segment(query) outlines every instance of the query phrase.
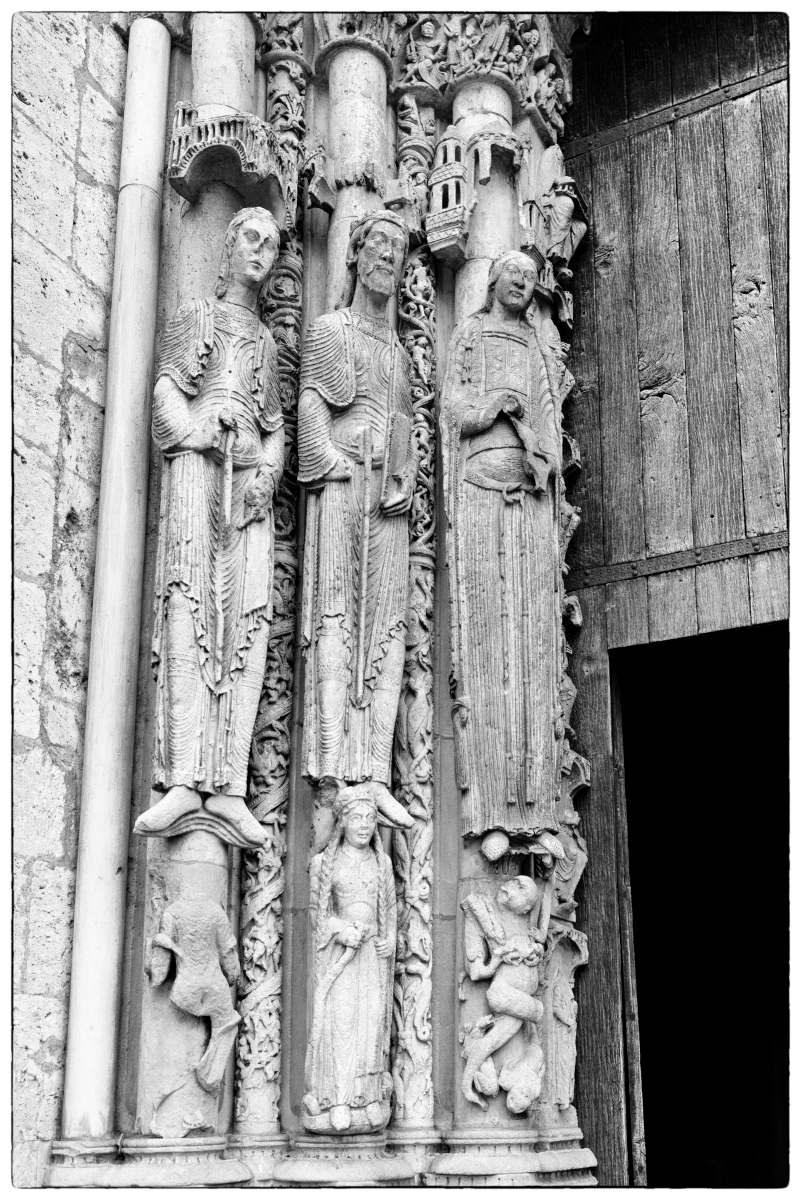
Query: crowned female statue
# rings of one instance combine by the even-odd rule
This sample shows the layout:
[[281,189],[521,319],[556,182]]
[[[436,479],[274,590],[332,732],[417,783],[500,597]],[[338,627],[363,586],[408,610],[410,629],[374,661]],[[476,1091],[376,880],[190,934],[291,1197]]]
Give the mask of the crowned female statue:
[[393,212],[379,210],[353,225],[347,253],[347,284],[340,308],[311,324],[303,349],[298,419],[299,480],[309,491],[304,552],[303,627],[306,674],[302,772],[315,781],[332,780],[339,786],[370,780],[382,784],[388,803],[392,744],[404,666],[408,600],[409,552],[408,517],[418,465],[411,437],[413,412],[408,358],[387,318],[386,305],[398,286],[408,245],[405,222]]
[[392,1080],[389,1071],[389,1048],[393,995],[393,979],[396,930],[396,900],[392,863],[384,852],[377,828],[379,784],[367,783],[341,789],[334,802],[334,827],[325,849],[312,859],[310,892],[311,938],[313,950],[313,1012],[307,1052],[302,1121],[310,1133],[349,1133],[382,1129],[389,1121]]
[[279,230],[271,214],[263,208],[246,208],[237,213],[227,230],[215,296],[182,306],[165,332],[157,371],[152,422],[153,437],[164,458],[156,579],[156,611],[153,649],[157,688],[153,782],[166,795],[138,819],[135,832],[166,837],[194,828],[211,828],[232,845],[257,846],[265,836],[245,805],[249,751],[263,679],[272,611],[273,535],[272,500],[284,466],[284,432],[278,388],[276,345],[260,314],[259,303],[278,251]]
[[463,835],[481,835],[493,828],[527,836],[558,828],[554,813],[560,778],[559,716],[560,634],[558,495],[561,443],[557,393],[530,311],[537,271],[528,255],[509,251],[492,264],[484,307],[458,324],[451,341],[442,398],[441,424],[448,533],[457,783],[462,790]]

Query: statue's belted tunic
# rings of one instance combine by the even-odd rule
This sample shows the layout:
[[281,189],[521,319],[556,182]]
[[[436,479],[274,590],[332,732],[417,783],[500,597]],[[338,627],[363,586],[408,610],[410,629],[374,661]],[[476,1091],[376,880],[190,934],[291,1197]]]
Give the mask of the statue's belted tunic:
[[[250,743],[263,679],[272,606],[273,524],[271,517],[239,527],[246,517],[245,494],[260,472],[272,474],[276,487],[283,467],[283,424],[277,382],[277,352],[272,336],[255,311],[223,300],[203,299],[181,308],[165,333],[157,375],[171,377],[182,393],[156,394],[153,416],[153,438],[165,457],[157,563],[156,610],[153,650],[158,692],[153,783],[168,788],[180,784],[204,792],[245,796]],[[224,454],[181,449],[181,441],[198,425],[225,409],[232,411],[237,431],[229,435],[227,469]],[[221,489],[230,487],[230,521],[224,522]]]
[[[558,529],[553,480],[542,487],[525,467],[524,435],[536,454],[559,460],[561,450],[554,393],[535,330],[523,320],[515,332],[493,327],[488,313],[478,313],[459,323],[452,338],[442,399],[441,425],[447,514],[457,781],[462,790],[462,835],[479,835],[496,827],[520,835],[557,827],[553,809],[559,794],[559,632],[560,626]],[[514,393],[523,400],[524,415],[516,422],[501,412],[488,429],[476,433],[470,423],[501,392]]]
[[[308,331],[302,359],[301,394],[307,393],[306,418],[298,423],[299,481],[310,489],[304,552],[303,627],[306,673],[302,770],[313,779],[390,782],[392,741],[402,679],[407,621],[409,556],[407,511],[387,514],[381,501],[399,487],[410,496],[417,463],[411,440],[412,406],[408,359],[390,324],[348,308],[320,318]],[[319,483],[343,455],[353,467],[351,479]]]

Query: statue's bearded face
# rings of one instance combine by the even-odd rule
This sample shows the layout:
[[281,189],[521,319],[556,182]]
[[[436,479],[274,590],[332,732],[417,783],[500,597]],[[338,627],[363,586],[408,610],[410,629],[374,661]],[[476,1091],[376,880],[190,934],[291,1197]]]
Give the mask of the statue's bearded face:
[[258,218],[254,217],[245,220],[239,228],[231,253],[230,270],[231,278],[250,287],[258,289],[267,277],[274,264],[278,251],[278,245],[274,228]]
[[504,308],[516,313],[524,312],[532,300],[536,279],[536,271],[532,262],[527,256],[519,254],[505,263],[495,285],[495,297]]
[[351,808],[343,817],[343,822],[346,841],[351,845],[360,848],[368,845],[372,838],[376,825],[376,817],[374,807],[367,803],[360,803]]
[[358,277],[364,287],[374,293],[388,297],[392,295],[399,283],[403,267],[406,245],[406,240],[397,226],[390,222],[378,221],[370,229],[358,255],[357,268]]

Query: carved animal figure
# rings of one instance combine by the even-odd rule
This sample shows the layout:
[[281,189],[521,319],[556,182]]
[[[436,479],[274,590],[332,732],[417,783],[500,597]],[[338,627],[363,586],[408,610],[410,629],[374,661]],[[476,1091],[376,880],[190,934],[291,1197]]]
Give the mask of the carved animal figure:
[[[475,1089],[475,1085],[486,1095],[496,1095],[499,1086],[507,1091],[507,1107],[514,1112],[524,1112],[540,1093],[544,1064],[543,1055],[535,1034],[531,1030],[525,1050],[498,1073],[491,1056],[507,1044],[526,1022],[538,1022],[543,1015],[543,1005],[535,997],[538,984],[538,965],[543,956],[543,947],[536,939],[527,917],[538,901],[538,890],[533,878],[518,876],[501,885],[496,894],[494,909],[480,894],[472,893],[461,903],[465,913],[465,950],[468,975],[473,980],[491,979],[486,998],[489,1014],[478,1022],[477,1028],[486,1032],[468,1048],[461,1088],[465,1098],[486,1110],[489,1105]],[[485,961],[485,947],[489,947],[489,961]]]

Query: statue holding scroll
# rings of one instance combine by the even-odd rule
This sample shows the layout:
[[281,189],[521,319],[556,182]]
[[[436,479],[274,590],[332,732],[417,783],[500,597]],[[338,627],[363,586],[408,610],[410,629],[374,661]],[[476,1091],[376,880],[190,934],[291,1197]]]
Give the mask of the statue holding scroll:
[[558,828],[553,808],[559,795],[561,756],[559,714],[560,647],[558,496],[561,442],[557,392],[534,325],[527,315],[538,276],[529,256],[515,251],[502,255],[490,268],[487,299],[482,309],[458,324],[451,342],[442,399],[441,425],[448,532],[457,782],[462,790],[463,836],[480,835],[495,829],[527,837]]
[[387,319],[386,306],[398,285],[408,245],[405,223],[392,212],[379,210],[353,226],[347,254],[348,280],[341,308],[317,320],[308,331],[303,352],[298,419],[299,481],[309,490],[304,555],[303,628],[306,674],[302,772],[315,781],[332,780],[337,787],[369,780],[381,785],[384,806],[395,804],[386,786],[390,782],[392,744],[404,666],[408,600],[409,552],[408,514],[413,494],[418,462],[411,438],[413,412],[408,358]]
[[278,252],[279,230],[271,214],[263,208],[241,209],[228,226],[215,296],[184,305],[165,331],[157,373],[152,424],[154,439],[164,458],[157,565],[154,652],[157,686],[153,785],[167,794],[137,820],[136,833],[167,837],[192,829],[209,828],[231,844],[245,847],[261,845],[265,836],[245,804],[250,745],[264,674],[272,607],[273,537],[272,499],[283,469],[284,440],[275,343],[259,313],[259,300]]

